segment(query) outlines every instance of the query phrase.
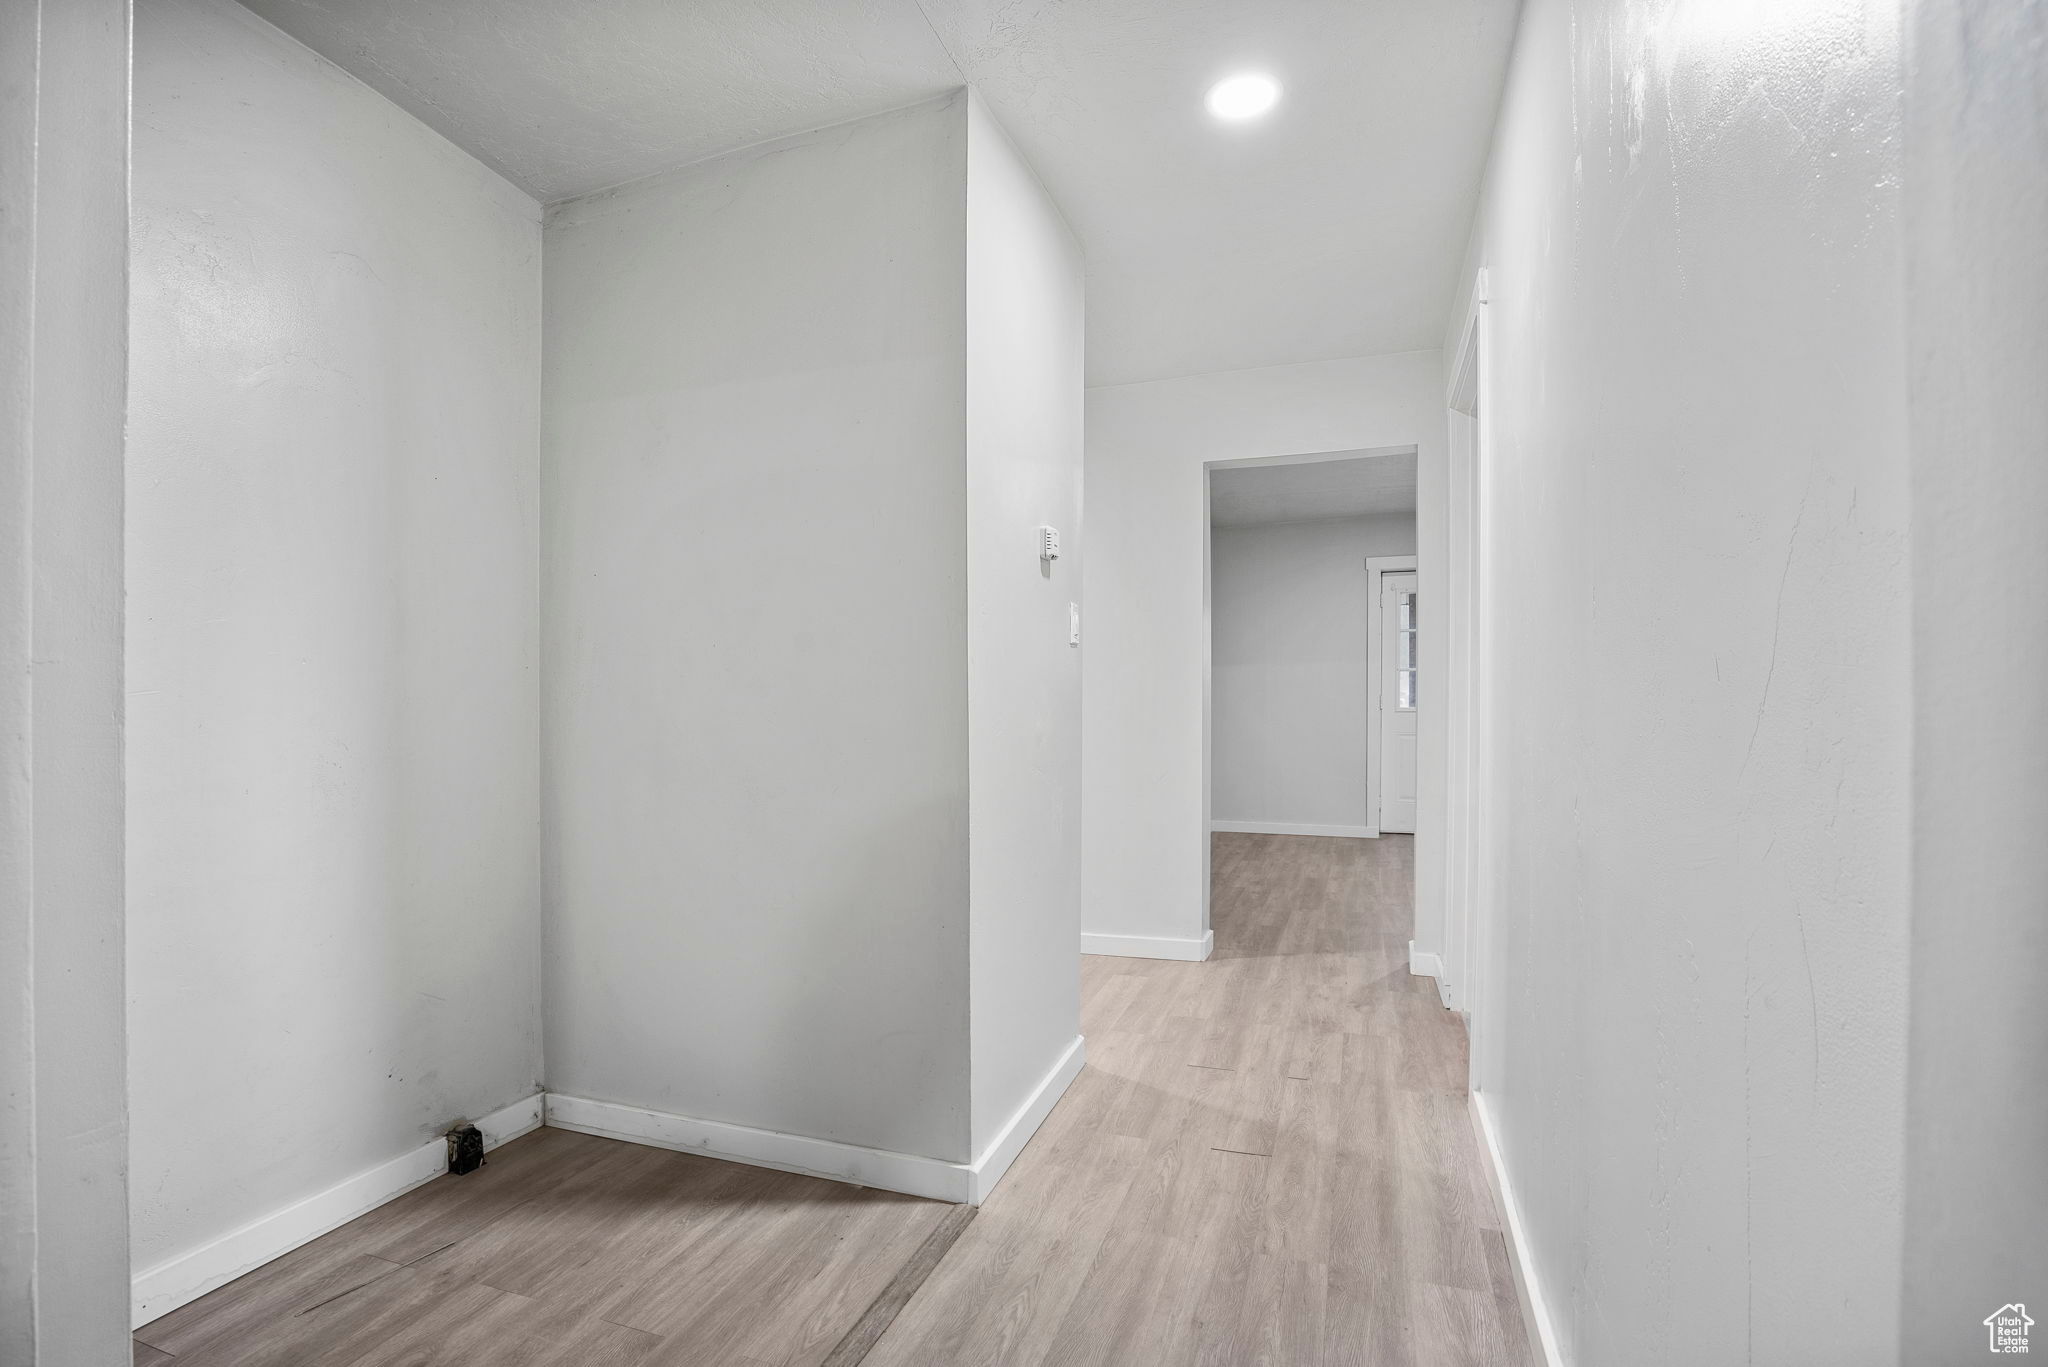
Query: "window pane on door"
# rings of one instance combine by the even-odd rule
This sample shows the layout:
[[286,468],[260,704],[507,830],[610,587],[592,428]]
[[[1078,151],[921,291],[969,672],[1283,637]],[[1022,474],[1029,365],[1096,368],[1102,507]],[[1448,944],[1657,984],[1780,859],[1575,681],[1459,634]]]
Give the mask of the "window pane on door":
[[1412,591],[1398,595],[1398,652],[1397,663],[1398,685],[1398,708],[1406,710],[1416,708],[1417,639],[1416,596]]

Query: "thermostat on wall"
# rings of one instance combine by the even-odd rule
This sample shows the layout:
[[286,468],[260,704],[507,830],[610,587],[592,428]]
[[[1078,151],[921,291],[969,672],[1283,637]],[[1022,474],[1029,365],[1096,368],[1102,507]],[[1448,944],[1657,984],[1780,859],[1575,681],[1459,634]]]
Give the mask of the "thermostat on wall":
[[1058,529],[1050,526],[1041,526],[1039,530],[1040,550],[1040,558],[1046,561],[1056,560],[1060,553],[1060,542]]

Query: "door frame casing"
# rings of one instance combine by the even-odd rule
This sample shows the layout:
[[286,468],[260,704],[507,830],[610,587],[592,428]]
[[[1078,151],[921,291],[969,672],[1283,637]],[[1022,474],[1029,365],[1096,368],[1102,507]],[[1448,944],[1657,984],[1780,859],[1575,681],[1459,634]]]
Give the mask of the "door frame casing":
[[1370,837],[1382,835],[1384,748],[1382,726],[1385,687],[1383,634],[1384,624],[1382,576],[1388,573],[1416,573],[1418,603],[1422,587],[1417,555],[1366,557],[1365,569],[1368,579],[1368,653],[1370,722],[1367,750],[1367,797]]
[[1486,801],[1491,781],[1488,715],[1491,702],[1486,671],[1488,543],[1487,504],[1488,407],[1485,401],[1487,272],[1477,271],[1446,390],[1448,432],[1446,577],[1444,598],[1435,617],[1444,636],[1446,771],[1442,939],[1436,948],[1439,992],[1445,1004],[1465,1016],[1471,1036],[1470,1084],[1477,1091],[1491,1057],[1486,1008],[1488,985],[1483,980],[1493,927],[1489,824]]
[[[1201,925],[1205,939],[1211,932],[1211,842],[1214,825],[1212,754],[1213,746],[1213,524],[1210,498],[1212,474],[1216,470],[1301,464],[1398,455],[1420,455],[1421,447],[1415,442],[1382,446],[1203,461],[1200,474],[1203,560],[1201,592],[1202,647],[1201,756],[1201,799],[1198,844],[1200,857]],[[1373,809],[1374,829],[1377,833],[1377,807]]]

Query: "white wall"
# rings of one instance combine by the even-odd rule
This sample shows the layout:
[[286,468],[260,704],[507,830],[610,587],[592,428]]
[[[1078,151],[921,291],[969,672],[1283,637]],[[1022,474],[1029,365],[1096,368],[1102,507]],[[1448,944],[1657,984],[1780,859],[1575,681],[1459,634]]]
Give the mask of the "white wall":
[[1211,551],[1211,745],[1213,817],[1214,821],[1377,829],[1378,821],[1368,802],[1368,767],[1378,761],[1374,688],[1369,663],[1371,583],[1363,565],[1367,557],[1415,554],[1415,517],[1407,513],[1214,528]]
[[2048,1088],[2048,999],[2041,976],[2048,952],[2048,685],[2048,617],[2040,598],[2048,579],[2048,338],[2040,308],[2048,293],[2048,130],[2048,5],[1988,7],[1943,0],[1909,4],[1905,166],[1914,561],[1914,724],[1912,1011],[1903,1284],[1904,1362],[1913,1366],[1983,1361],[1983,1318],[2011,1299],[2026,1301],[2048,1339]]
[[545,580],[549,886],[548,1079],[553,1092],[958,1162],[968,1157],[967,540],[964,101],[955,98],[730,155],[551,208],[547,226]]
[[[977,100],[962,92],[943,100],[797,137],[552,207],[547,220],[546,552],[550,1090],[595,1101],[960,1164],[976,1158],[1077,1037],[1079,662],[1067,644],[1067,603],[1079,600],[1081,258],[1059,214]],[[1042,522],[1067,532],[1073,556],[1045,571],[1034,538]]]
[[539,1079],[537,570],[539,222],[533,202],[389,103],[228,0],[152,0],[138,15],[135,83],[133,375],[128,497],[131,1060],[134,1256],[137,1271],[428,1141],[446,1127],[533,1093]]
[[1906,953],[1908,685],[1904,327],[1901,307],[1896,14],[1860,0],[1754,5],[1533,0],[1523,10],[1472,262],[1488,269],[1489,577],[1494,880],[1475,1011],[1475,1066],[1567,1363],[1595,1367],[1655,1361],[1862,1364],[1897,1360]]
[[[1069,605],[1082,599],[1083,263],[1080,248],[1061,214],[979,98],[967,101],[966,447],[968,720],[972,1153],[978,1157],[1076,1039],[1080,1017],[1075,949],[1080,928],[1081,652],[1069,645]],[[1061,556],[1049,564],[1039,561],[1034,533],[1042,523],[1061,530]]]
[[[1440,476],[1446,427],[1440,357],[1431,351],[1214,374],[1092,389],[1088,392],[1086,497],[1091,539],[1089,619],[1084,664],[1083,932],[1198,944],[1206,930],[1209,814],[1206,808],[1204,663],[1210,635],[1205,610],[1205,463],[1330,451],[1417,447],[1424,507]],[[1440,794],[1426,787],[1419,818],[1418,861],[1433,852]],[[1433,526],[1419,522],[1422,592],[1427,594],[1437,548]],[[1422,767],[1434,785],[1441,733],[1424,730]],[[1436,894],[1418,869],[1418,898],[1429,905]],[[1438,674],[1424,639],[1423,685]],[[1426,716],[1435,695],[1424,692]]]
[[122,916],[122,433],[126,330],[126,242],[129,7],[125,0],[0,6],[0,1361],[16,1367],[127,1363],[127,1163]]

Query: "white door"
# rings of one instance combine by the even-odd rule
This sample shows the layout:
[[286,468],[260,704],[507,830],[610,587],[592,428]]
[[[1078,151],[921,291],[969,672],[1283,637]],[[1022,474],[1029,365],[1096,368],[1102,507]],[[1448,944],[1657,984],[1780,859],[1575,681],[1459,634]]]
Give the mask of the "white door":
[[1379,827],[1382,832],[1415,832],[1417,760],[1417,656],[1416,573],[1386,573],[1381,576],[1381,662],[1379,735],[1381,808]]

